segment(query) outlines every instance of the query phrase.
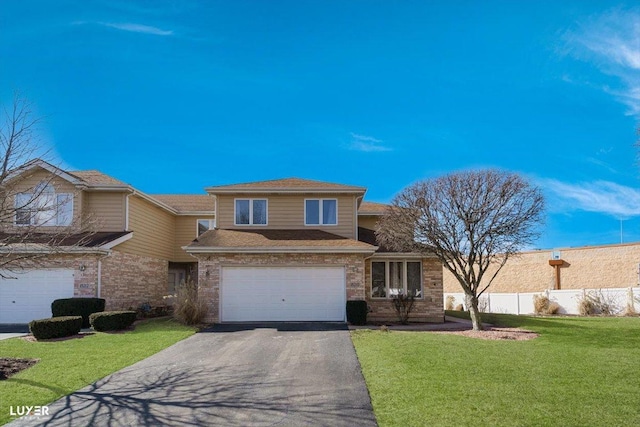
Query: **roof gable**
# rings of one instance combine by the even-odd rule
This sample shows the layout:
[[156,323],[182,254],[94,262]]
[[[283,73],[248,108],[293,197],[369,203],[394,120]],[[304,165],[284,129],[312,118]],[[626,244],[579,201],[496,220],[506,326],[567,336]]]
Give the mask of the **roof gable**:
[[365,193],[367,188],[326,182],[292,177],[288,178],[226,185],[207,187],[205,190],[211,194],[248,193],[274,192],[279,193]]

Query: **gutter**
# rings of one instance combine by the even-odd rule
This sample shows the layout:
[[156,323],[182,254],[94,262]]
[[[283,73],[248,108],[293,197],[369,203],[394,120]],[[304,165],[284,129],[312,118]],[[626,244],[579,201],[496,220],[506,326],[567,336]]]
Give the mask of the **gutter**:
[[366,248],[350,248],[346,247],[342,248],[330,247],[326,248],[310,247],[302,247],[298,246],[292,247],[231,247],[193,247],[185,246],[181,248],[190,254],[197,253],[315,253],[332,254],[357,253],[370,254],[374,252],[378,249],[378,247]]

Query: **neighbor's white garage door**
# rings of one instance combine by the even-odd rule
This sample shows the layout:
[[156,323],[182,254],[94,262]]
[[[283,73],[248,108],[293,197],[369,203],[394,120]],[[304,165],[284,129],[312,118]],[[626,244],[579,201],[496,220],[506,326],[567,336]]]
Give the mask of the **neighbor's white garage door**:
[[20,273],[10,273],[15,279],[0,279],[0,323],[27,323],[32,320],[51,317],[51,304],[53,300],[61,298],[69,298],[74,296],[74,284],[73,269],[43,269],[41,270],[31,270]]
[[345,321],[345,272],[343,267],[222,267],[220,295],[221,321],[226,322],[257,321]]

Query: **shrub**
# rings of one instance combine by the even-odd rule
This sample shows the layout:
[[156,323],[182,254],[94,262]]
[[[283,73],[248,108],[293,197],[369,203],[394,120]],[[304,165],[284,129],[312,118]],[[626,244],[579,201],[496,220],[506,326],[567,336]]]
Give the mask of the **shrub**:
[[615,296],[605,294],[601,291],[594,291],[586,292],[578,302],[578,309],[581,315],[594,315],[598,314],[608,316],[614,315],[622,311],[619,302]]
[[457,306],[456,304],[455,310],[458,311],[464,311],[464,305],[462,304],[458,304]]
[[399,322],[402,324],[408,324],[409,316],[414,304],[415,298],[413,295],[406,295],[401,293],[396,296],[392,299],[392,304],[398,316]]
[[555,314],[559,313],[561,307],[558,303],[550,301],[548,297],[544,295],[534,295],[533,298],[534,310],[536,314],[549,315]]
[[83,321],[81,316],[62,316],[60,317],[56,317],[44,319],[34,320],[29,323],[29,328],[34,337],[39,340],[65,337],[74,335],[79,333],[82,327],[82,323]]
[[454,308],[455,301],[455,297],[451,295],[449,295],[446,297],[445,308],[447,310],[453,310]]
[[348,322],[354,325],[365,325],[366,323],[368,308],[366,301],[346,301],[346,313]]
[[90,328],[89,316],[93,313],[103,312],[105,308],[105,299],[99,298],[69,298],[65,299],[57,299],[51,304],[52,316],[54,317],[67,316],[82,316],[82,328]]
[[198,287],[189,276],[187,280],[182,282],[178,288],[174,308],[174,317],[180,322],[187,325],[195,325],[203,322],[207,312],[208,308],[205,301],[198,296]]
[[134,311],[108,311],[106,312],[101,312],[90,314],[90,323],[94,330],[99,331],[115,331],[125,329],[132,325],[138,314]]

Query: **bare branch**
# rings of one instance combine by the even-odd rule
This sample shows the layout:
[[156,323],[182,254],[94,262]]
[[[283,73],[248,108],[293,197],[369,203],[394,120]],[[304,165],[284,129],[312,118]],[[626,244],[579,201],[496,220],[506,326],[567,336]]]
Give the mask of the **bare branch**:
[[[484,170],[456,173],[433,179],[418,182],[406,188],[393,199],[392,205],[379,222],[376,234],[381,244],[397,251],[407,251],[435,255],[459,282],[472,306],[471,311],[474,328],[481,329],[477,305],[479,296],[485,292],[509,258],[536,239],[543,221],[544,201],[541,191],[517,174],[496,170]],[[490,268],[496,268],[490,276],[485,275]]]

